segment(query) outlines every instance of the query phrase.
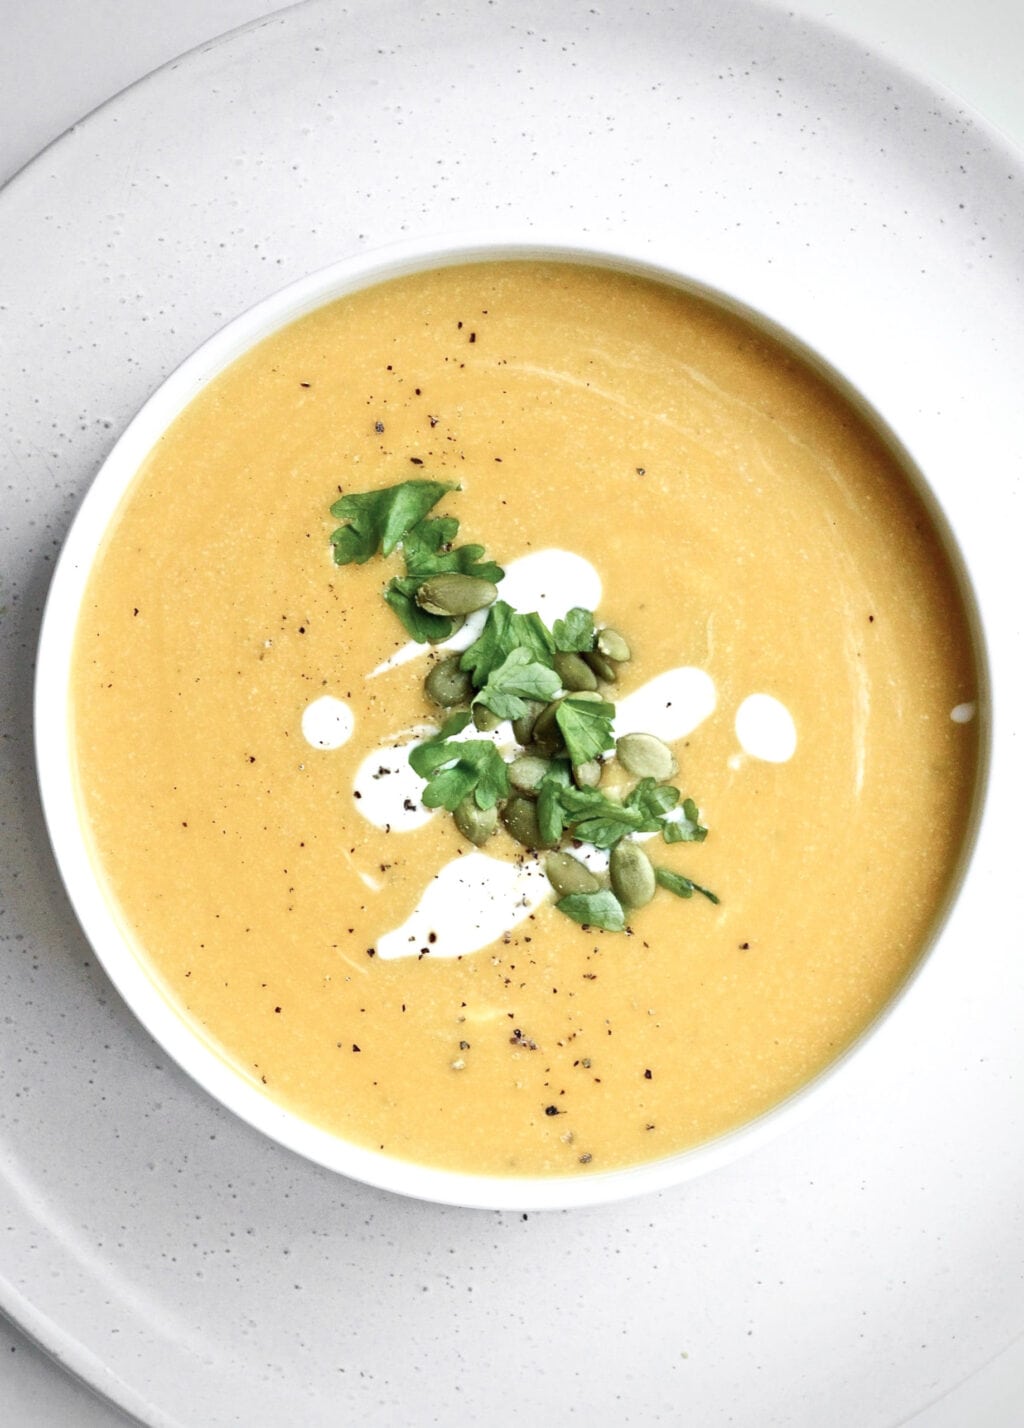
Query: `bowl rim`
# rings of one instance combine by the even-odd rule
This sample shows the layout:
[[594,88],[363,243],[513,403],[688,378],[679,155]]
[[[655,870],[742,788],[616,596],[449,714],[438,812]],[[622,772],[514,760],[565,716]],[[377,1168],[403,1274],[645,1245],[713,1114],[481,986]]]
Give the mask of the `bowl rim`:
[[885,1005],[841,1053],[783,1100],[729,1131],[688,1149],[631,1166],[566,1175],[500,1176],[441,1169],[377,1152],[322,1130],[261,1093],[177,1007],[138,954],[94,863],[80,814],[73,759],[69,678],[74,640],[86,584],[106,532],[143,462],[163,432],[207,384],[259,341],[335,299],[422,271],[469,263],[524,260],[573,263],[612,270],[699,295],[767,332],[828,380],[887,442],[923,500],[949,555],[971,629],[979,679],[978,707],[987,711],[990,677],[987,645],[975,593],[958,544],[936,494],[898,433],[834,362],[738,282],[730,292],[681,266],[677,257],[574,234],[543,237],[528,233],[401,240],[341,259],[281,287],[219,327],[165,378],[126,425],[92,479],[73,517],[53,572],[43,611],[35,669],[33,731],[37,779],[45,822],[62,883],[86,937],[104,971],[139,1024],[198,1086],[251,1127],[296,1155],[364,1184],[422,1201],[474,1209],[509,1210],[575,1209],[625,1200],[703,1176],[774,1139],[818,1108],[854,1059],[859,1060],[930,961],[968,872],[983,816],[991,758],[989,719],[982,718],[973,801],[955,870],[913,966]]

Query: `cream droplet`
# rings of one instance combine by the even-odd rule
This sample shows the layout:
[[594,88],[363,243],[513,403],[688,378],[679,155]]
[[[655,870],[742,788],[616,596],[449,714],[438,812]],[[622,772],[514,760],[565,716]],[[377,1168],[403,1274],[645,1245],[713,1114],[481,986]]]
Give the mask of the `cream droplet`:
[[345,744],[353,733],[355,722],[351,708],[342,700],[330,695],[324,695],[311,702],[303,712],[301,726],[304,737],[313,747],[324,750],[335,749]]
[[797,746],[797,734],[794,720],[785,705],[771,695],[757,693],[746,698],[738,708],[735,719],[736,737],[747,754],[765,761],[777,763],[785,762],[792,758]]

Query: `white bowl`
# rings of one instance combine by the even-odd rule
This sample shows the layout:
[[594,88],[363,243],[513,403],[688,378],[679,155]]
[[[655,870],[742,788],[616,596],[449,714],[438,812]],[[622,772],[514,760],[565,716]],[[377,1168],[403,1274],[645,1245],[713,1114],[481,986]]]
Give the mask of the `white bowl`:
[[[924,947],[914,972],[869,1029],[844,1053],[798,1092],[746,1124],[695,1148],[628,1168],[584,1175],[532,1177],[474,1175],[435,1169],[368,1150],[331,1135],[271,1101],[233,1069],[175,1008],[133,949],[94,871],[76,796],[68,713],[72,648],[79,609],[94,558],[122,496],[159,436],[207,383],[258,342],[288,323],[345,294],[423,269],[486,259],[555,259],[609,267],[703,294],[760,325],[825,374],[900,453],[909,479],[915,481],[950,552],[974,631],[983,709],[987,704],[987,675],[982,632],[967,574],[937,500],[881,415],[860,396],[826,354],[815,351],[753,291],[744,291],[742,274],[733,293],[725,294],[694,273],[681,274],[668,261],[570,240],[542,242],[532,238],[470,240],[442,246],[405,243],[341,262],[292,284],[256,305],[213,336],[168,378],[127,427],[99,471],[72,524],[53,577],[42,624],[36,676],[35,732],[38,773],[45,816],[59,868],[78,918],[103,967],[133,1013],[171,1057],[212,1096],[270,1139],[328,1168],[377,1187],[437,1203],[499,1209],[569,1208],[620,1200],[699,1176],[759,1146],[817,1106],[854,1056],[863,1056],[880,1024],[907,995],[930,950]],[[937,920],[930,946],[934,946],[967,866],[980,819],[989,756],[984,730],[975,797],[963,842],[958,875]]]

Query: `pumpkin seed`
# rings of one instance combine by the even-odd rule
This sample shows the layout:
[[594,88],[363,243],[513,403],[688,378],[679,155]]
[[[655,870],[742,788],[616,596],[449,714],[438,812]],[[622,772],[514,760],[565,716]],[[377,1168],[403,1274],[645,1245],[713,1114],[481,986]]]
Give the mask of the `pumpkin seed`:
[[536,701],[525,701],[527,708],[523,715],[512,721],[512,727],[516,740],[520,745],[525,746],[531,742],[534,726],[539,715],[545,707],[543,703]]
[[624,636],[612,627],[604,627],[597,633],[596,642],[597,651],[608,659],[616,663],[628,662],[631,658],[631,649]]
[[579,788],[595,788],[599,785],[602,775],[602,765],[596,758],[573,767],[573,780]]
[[629,773],[638,778],[651,777],[660,782],[669,779],[677,772],[678,766],[671,749],[659,739],[652,735],[644,733],[632,733],[620,737],[616,742],[616,755],[620,763]]
[[497,810],[494,806],[485,810],[478,807],[473,796],[469,795],[454,810],[453,818],[461,834],[476,846],[482,846],[497,828]]
[[557,652],[553,657],[554,668],[562,682],[563,687],[572,692],[597,690],[597,678],[594,672],[580,655],[576,653]]
[[501,814],[502,820],[511,837],[523,847],[533,850],[553,846],[543,838],[539,826],[536,802],[527,797],[517,794],[505,804]]
[[513,787],[522,792],[535,793],[551,766],[548,760],[525,753],[508,764],[508,777]]
[[563,746],[563,739],[556,717],[561,700],[554,700],[543,708],[534,723],[531,735],[531,743],[545,754],[554,754]]
[[423,609],[431,613],[443,616],[464,616],[491,605],[498,596],[497,585],[478,577],[457,573],[443,573],[425,580],[415,594],[416,603]]
[[470,703],[473,693],[473,685],[469,674],[460,668],[460,656],[456,655],[442,660],[434,665],[425,678],[424,685],[427,696],[436,704],[444,708],[452,708]]
[[474,725],[479,732],[489,732],[495,729],[504,721],[487,706],[478,702],[472,706],[472,717]]
[[640,844],[623,839],[612,849],[609,862],[609,873],[612,889],[623,905],[632,908],[644,907],[654,897],[657,885],[655,871],[650,860]]
[[599,650],[596,649],[586,653],[582,657],[599,680],[608,683],[615,683],[618,678],[618,671],[614,662]]
[[578,859],[563,851],[557,851],[548,854],[545,860],[545,871],[549,881],[560,898],[576,893],[596,892],[600,886],[599,879]]

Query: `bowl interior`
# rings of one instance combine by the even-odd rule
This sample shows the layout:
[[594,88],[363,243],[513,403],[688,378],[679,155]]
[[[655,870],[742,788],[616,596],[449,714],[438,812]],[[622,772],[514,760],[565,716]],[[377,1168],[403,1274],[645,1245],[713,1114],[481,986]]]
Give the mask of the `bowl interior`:
[[[133,1012],[159,1043],[210,1094],[272,1140],[331,1169],[388,1190],[442,1203],[491,1208],[566,1208],[624,1198],[700,1175],[750,1150],[807,1112],[833,1083],[852,1055],[862,1052],[870,1040],[871,1026],[823,1071],[787,1099],[742,1126],[695,1148],[627,1168],[572,1176],[523,1177],[462,1174],[412,1163],[343,1141],[271,1101],[233,1067],[171,1003],[137,952],[96,868],[82,822],[69,725],[71,668],[75,630],[90,571],[129,487],[160,436],[210,381],[265,337],[338,297],[409,274],[455,264],[512,259],[551,260],[609,268],[699,294],[751,321],[821,373],[882,437],[923,501],[949,555],[973,635],[980,706],[985,706],[988,686],[984,640],[967,573],[938,501],[897,436],[826,358],[808,348],[775,317],[750,304],[756,294],[728,295],[649,257],[570,242],[538,242],[532,239],[495,243],[490,240],[443,246],[410,244],[350,260],[302,280],[257,305],[214,336],[162,385],[121,436],[95,479],[73,523],[54,576],[43,622],[37,671],[36,727],[39,779],[48,827],[66,889],[97,956]],[[981,813],[988,756],[984,727],[973,804],[962,841],[958,870],[935,917],[932,937],[937,937],[967,867]],[[882,1014],[890,1014],[914,979],[910,976]]]

